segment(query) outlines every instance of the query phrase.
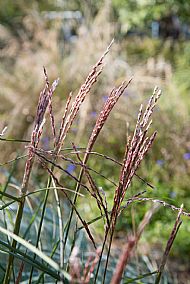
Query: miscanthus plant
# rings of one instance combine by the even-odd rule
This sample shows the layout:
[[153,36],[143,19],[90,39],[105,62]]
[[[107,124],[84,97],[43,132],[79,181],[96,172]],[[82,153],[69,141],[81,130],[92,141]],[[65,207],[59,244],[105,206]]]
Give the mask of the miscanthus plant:
[[[21,142],[26,143],[27,154],[5,163],[15,163],[22,158],[26,158],[22,183],[15,182],[12,171],[9,175],[6,184],[1,186],[1,199],[0,248],[1,260],[0,267],[1,283],[113,283],[134,283],[141,279],[142,283],[149,277],[148,283],[160,283],[168,255],[181,223],[181,214],[190,217],[190,214],[184,211],[182,206],[178,208],[161,200],[156,200],[148,197],[146,190],[130,196],[130,185],[135,176],[152,188],[155,188],[136,173],[142,161],[152,146],[156,136],[156,132],[149,134],[152,122],[151,118],[157,103],[161,95],[161,91],[156,87],[146,107],[140,106],[134,133],[128,138],[122,163],[101,153],[94,152],[93,148],[110,113],[119,99],[126,90],[131,81],[125,82],[112,90],[100,111],[86,147],[82,149],[73,143],[66,149],[65,141],[85,98],[90,95],[90,91],[103,71],[104,59],[110,49],[113,41],[92,69],[75,97],[69,94],[61,122],[55,121],[52,98],[58,84],[58,78],[50,85],[46,69],[44,67],[45,86],[39,97],[33,129],[30,141],[25,141],[5,138],[6,131],[1,132],[0,140],[11,142]],[[175,222],[160,264],[156,270],[138,274],[134,266],[132,271],[129,262],[146,225],[161,204],[179,213]],[[114,233],[121,212],[134,203],[149,202],[154,203],[152,207],[145,215],[138,228],[134,234],[128,234],[126,243],[123,248],[119,258],[114,257],[114,248],[112,253],[112,245],[114,241]],[[94,154],[110,161],[111,165],[120,167],[120,173],[117,183],[107,179],[103,172],[99,173],[88,165],[89,159],[93,159]],[[96,218],[87,222],[83,213],[77,205],[78,199],[83,197],[85,191],[85,196],[90,196],[96,203],[101,215]],[[47,177],[47,185],[43,188],[30,186],[30,175],[34,173],[38,163]],[[43,149],[41,141],[47,118],[50,120],[52,133],[53,149]],[[110,182],[113,190],[113,200],[111,206],[106,199],[106,194],[97,182],[92,173]],[[101,219],[104,230],[104,235],[101,243],[92,232],[90,225]],[[78,176],[73,174],[66,165],[68,164],[78,168]],[[69,180],[75,183],[75,187],[70,189]],[[11,187],[19,191],[17,195]],[[125,192],[129,192],[127,200]],[[17,168],[13,166],[14,172]]]

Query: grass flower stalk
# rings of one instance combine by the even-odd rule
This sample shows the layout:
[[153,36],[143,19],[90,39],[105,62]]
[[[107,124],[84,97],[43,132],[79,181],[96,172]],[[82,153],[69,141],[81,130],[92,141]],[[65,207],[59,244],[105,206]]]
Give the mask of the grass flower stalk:
[[[153,94],[150,98],[143,114],[143,106],[141,105],[140,107],[136,125],[132,139],[127,143],[123,161],[123,165],[121,169],[118,188],[116,188],[112,210],[110,218],[110,226],[106,228],[105,237],[106,241],[109,233],[110,237],[108,250],[103,279],[103,284],[105,281],[112,241],[118,216],[120,211],[121,204],[124,198],[126,192],[130,185],[132,179],[149,149],[150,149],[154,140],[156,136],[156,132],[153,133],[150,138],[146,136],[152,122],[150,119],[156,104],[161,95],[161,91],[156,87],[154,88]],[[100,262],[99,263],[97,273],[98,273]],[[104,247],[101,249],[104,250]]]
[[[58,137],[55,137],[56,133],[55,128],[54,118],[53,117],[52,107],[51,103],[49,108],[52,128],[52,130],[54,138],[54,145],[55,143],[54,152],[55,156],[53,160],[54,164],[56,162],[57,156],[60,152],[65,139],[72,125],[75,118],[76,117],[83,102],[90,91],[92,87],[97,80],[97,79],[102,72],[103,68],[103,60],[106,55],[109,51],[110,48],[113,43],[113,40],[104,53],[93,67],[91,71],[88,75],[84,83],[81,87],[72,104],[71,105],[72,94],[71,92],[67,100],[64,113],[60,127]],[[49,191],[47,190],[44,197],[44,201],[42,211],[38,233],[36,244],[37,247],[40,238],[42,225],[46,207]],[[48,183],[47,188],[51,186],[51,178],[50,176]],[[33,268],[32,268],[30,276],[30,280],[29,283],[31,283],[32,278]],[[54,169],[54,165],[52,163],[51,171],[49,171],[53,174]],[[48,86],[48,80],[46,75],[46,83]],[[64,254],[63,257],[64,259]]]
[[[53,83],[51,88],[49,92],[49,84],[48,84],[46,79],[46,84],[44,90],[41,92],[37,108],[36,116],[33,130],[32,132],[30,144],[28,148],[28,153],[27,160],[25,166],[24,174],[22,183],[20,191],[20,197],[21,195],[20,201],[18,205],[18,208],[16,217],[14,230],[14,234],[19,235],[20,227],[22,219],[25,201],[25,195],[27,192],[29,181],[30,176],[32,169],[34,161],[35,154],[34,153],[33,148],[37,148],[40,141],[40,139],[45,121],[45,115],[47,111],[48,106],[50,103],[52,97],[53,91],[54,90],[58,82],[57,80]],[[9,254],[9,258],[7,267],[4,279],[4,284],[8,284],[11,275],[14,258],[14,256]],[[17,243],[15,239],[13,239],[12,244],[12,248],[15,249]],[[44,69],[45,78],[47,78],[47,74],[45,68]]]
[[[86,166],[88,160],[93,147],[101,130],[103,127],[110,113],[117,102],[126,89],[130,83],[132,79],[131,79],[127,82],[129,83],[123,82],[118,88],[114,88],[111,92],[102,109],[97,119],[91,135],[89,139],[85,154],[83,159],[82,164]],[[80,185],[84,172],[85,172],[84,167],[82,167],[78,178],[79,182],[76,185],[75,193],[76,191],[76,193],[73,200],[73,204],[76,204],[78,193],[80,189]],[[65,239],[65,246],[66,244],[73,214],[73,210],[71,210],[71,211],[68,222]]]

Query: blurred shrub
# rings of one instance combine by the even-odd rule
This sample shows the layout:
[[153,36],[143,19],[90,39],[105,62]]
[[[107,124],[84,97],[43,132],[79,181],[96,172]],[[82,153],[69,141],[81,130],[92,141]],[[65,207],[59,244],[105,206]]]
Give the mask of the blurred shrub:
[[175,54],[175,69],[174,78],[178,87],[179,90],[183,97],[183,98],[189,106],[189,111],[190,109],[189,100],[188,96],[190,89],[190,84],[189,80],[190,72],[190,43],[188,42],[183,42],[185,43],[181,43],[179,52]]

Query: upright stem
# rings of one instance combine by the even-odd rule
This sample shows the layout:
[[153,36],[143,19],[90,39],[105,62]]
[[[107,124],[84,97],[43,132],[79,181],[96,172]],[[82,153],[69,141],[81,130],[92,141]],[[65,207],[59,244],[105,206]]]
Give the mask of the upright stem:
[[[38,247],[40,237],[41,233],[42,226],[45,212],[47,201],[49,193],[49,189],[46,190],[45,193],[43,204],[42,212],[39,226],[38,231],[38,233],[36,243],[36,247]],[[32,283],[32,279],[33,271],[34,270],[33,266],[32,266],[30,274],[29,283],[30,284]],[[50,177],[48,181],[48,183],[47,187],[48,189],[51,185],[52,180],[51,177]],[[36,256],[37,255],[34,255],[33,260],[35,260]]]
[[107,232],[104,239],[103,246],[102,244],[102,249],[100,254],[97,268],[94,280],[94,284],[96,284],[96,281],[97,279],[100,266],[102,257],[106,242],[108,234],[108,232]]
[[102,284],[106,283],[105,282],[107,270],[109,259],[110,254],[111,250],[112,241],[113,239],[114,229],[112,229],[110,237],[109,245],[106,261],[105,268],[103,277],[103,281]]
[[155,282],[155,284],[159,284],[161,279],[162,273],[160,272],[158,272]]
[[[63,253],[64,255],[65,251],[67,241],[70,228],[73,215],[74,211],[74,207],[72,207],[71,210],[69,217],[69,218],[66,229],[64,245],[63,249]],[[84,170],[84,168],[81,168],[79,175],[77,184],[75,190],[75,194],[73,200],[73,205],[75,205],[77,200],[79,189],[80,191],[80,184],[83,176]],[[89,156],[89,153],[86,153],[83,160],[83,164],[86,164]]]
[[[23,214],[24,205],[25,201],[25,197],[24,197],[20,200],[19,205],[17,211],[16,219],[15,221],[14,234],[19,235],[20,227]],[[14,256],[13,254],[9,254],[8,264],[6,270],[4,278],[3,284],[8,284],[10,280],[11,274],[13,267]],[[12,247],[11,252],[14,252],[15,248],[16,250],[17,241],[13,239],[11,247]]]

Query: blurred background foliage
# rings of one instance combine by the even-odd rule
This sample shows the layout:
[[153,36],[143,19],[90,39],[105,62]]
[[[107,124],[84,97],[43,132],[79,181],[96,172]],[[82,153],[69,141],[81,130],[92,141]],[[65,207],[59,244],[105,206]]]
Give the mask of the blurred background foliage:
[[[0,122],[0,127],[8,126],[6,137],[14,137],[22,139],[29,139],[37,100],[44,83],[42,66],[46,66],[51,81],[60,76],[60,84],[54,99],[55,116],[58,122],[61,118],[64,102],[70,91],[76,93],[91,68],[114,36],[115,43],[107,59],[103,74],[87,99],[72,130],[66,146],[70,146],[70,142],[74,141],[78,145],[85,147],[99,111],[108,94],[114,86],[119,84],[122,80],[134,77],[132,83],[115,108],[108,121],[96,145],[95,150],[121,161],[127,136],[132,134],[140,103],[146,102],[156,84],[164,91],[155,114],[152,128],[158,131],[158,135],[151,151],[139,171],[139,175],[155,186],[155,190],[148,189],[145,184],[135,179],[130,190],[134,194],[146,188],[150,197],[160,198],[179,207],[183,202],[186,210],[190,211],[190,196],[189,185],[190,163],[190,98],[190,21],[189,17],[190,1],[163,0],[107,0],[103,1],[83,0],[53,0],[27,1],[21,0],[13,1],[9,0],[5,1],[1,0],[0,5]],[[157,213],[144,235],[143,244],[147,243],[148,238],[147,252],[151,253],[152,243],[155,247],[164,246],[174,219],[174,213],[163,207]],[[118,236],[128,228],[134,228],[150,205],[142,204],[133,206],[130,212],[123,213],[122,220],[118,225]],[[189,249],[190,245],[188,220],[184,217],[184,224],[179,233],[173,252],[177,257],[183,254],[183,259],[190,257]],[[90,166],[117,182],[119,168],[99,157],[93,156],[89,162]],[[22,144],[3,143],[1,140],[1,164],[25,152]],[[81,208],[89,219],[97,216],[98,212],[94,203],[82,200]],[[108,181],[104,181],[96,175],[97,184],[104,189],[110,202],[113,195],[113,188]],[[10,165],[0,172],[0,183],[6,182],[7,174],[12,170]],[[43,147],[51,148],[51,138],[47,126]],[[35,187],[43,183],[43,179],[38,168],[39,180],[32,180]],[[14,177],[19,182],[22,171],[16,171]],[[129,214],[133,215],[134,223],[129,222]],[[23,161],[19,161],[17,165],[21,170]],[[68,180],[70,187],[74,182]],[[96,232],[101,233],[97,225]]]

